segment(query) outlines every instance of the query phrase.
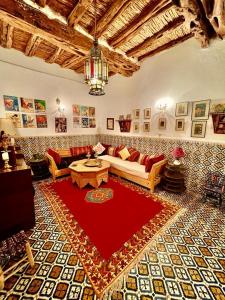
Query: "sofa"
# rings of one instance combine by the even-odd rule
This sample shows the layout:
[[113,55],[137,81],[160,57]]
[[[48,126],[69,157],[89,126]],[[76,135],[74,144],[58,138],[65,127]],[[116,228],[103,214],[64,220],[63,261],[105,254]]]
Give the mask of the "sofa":
[[110,167],[109,172],[126,179],[136,183],[147,188],[149,188],[152,193],[154,192],[155,186],[159,184],[161,180],[161,175],[164,167],[167,163],[167,160],[165,158],[159,161],[152,164],[151,170],[148,172],[146,172],[146,166],[137,161],[134,161],[124,160],[117,156],[116,157],[111,155],[102,155],[101,159],[109,162],[110,163]]
[[[167,159],[165,159],[164,155],[154,155],[150,156],[146,154],[142,154],[132,147],[128,148],[123,145],[115,147],[105,144],[101,144],[104,146],[105,150],[99,158],[106,161],[110,162],[110,167],[109,172],[116,175],[136,183],[142,186],[149,188],[151,192],[154,192],[155,186],[160,183],[161,179],[161,175],[164,167],[167,163]],[[50,148],[46,154],[46,155],[49,160],[49,170],[52,175],[54,182],[57,177],[70,174],[69,164],[76,160],[79,160],[85,158],[88,152],[93,155],[93,146],[89,145],[88,146],[78,147],[73,147],[69,149],[61,149],[55,150]],[[127,157],[125,159],[120,155],[124,150],[127,154]]]
[[93,152],[91,144],[86,146],[78,147],[73,147],[65,149],[54,149],[50,148],[45,154],[49,162],[49,170],[52,176],[53,180],[54,182],[58,176],[59,177],[70,174],[69,166],[73,161],[85,158],[88,153],[88,152],[92,154]]

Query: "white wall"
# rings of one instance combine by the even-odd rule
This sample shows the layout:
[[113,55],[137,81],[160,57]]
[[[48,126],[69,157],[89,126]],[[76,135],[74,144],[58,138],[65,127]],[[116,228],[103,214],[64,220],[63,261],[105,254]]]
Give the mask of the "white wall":
[[[185,119],[185,131],[181,132],[175,131],[175,104],[178,102],[192,101],[208,99],[216,100],[225,99],[225,41],[214,41],[208,49],[201,49],[199,43],[193,38],[180,45],[163,52],[153,57],[149,58],[143,62],[140,70],[127,80],[126,85],[131,92],[129,99],[127,97],[127,106],[123,103],[124,99],[118,100],[112,109],[114,113],[110,115],[118,118],[119,114],[126,114],[136,108],[140,108],[143,116],[143,109],[151,107],[152,111],[151,128],[151,132],[147,134],[151,136],[173,137],[195,139],[191,137],[191,110],[192,104],[189,102],[189,115]],[[157,107],[157,103],[160,99],[170,97],[170,106],[167,110],[165,115],[167,119],[167,130],[158,130],[158,120],[160,113]],[[210,115],[207,125],[206,135],[205,139],[196,138],[197,140],[220,141],[225,141],[225,135],[219,134],[214,134],[213,129],[212,118]],[[145,135],[141,129],[140,134],[134,134],[131,130],[130,134],[124,133],[122,135]],[[119,134],[119,128],[117,127],[113,134]],[[119,103],[124,104],[122,105],[128,108],[123,110]],[[112,131],[106,130],[105,133],[112,133]],[[139,122],[143,124],[143,117]],[[110,88],[114,89],[113,83]]]
[[[88,86],[83,83],[83,76],[76,73],[70,70],[64,70],[55,64],[51,65],[45,63],[37,58],[30,58],[26,57],[21,53],[14,50],[0,49],[0,117],[5,117],[5,112],[3,100],[3,95],[19,96],[29,98],[46,99],[47,103],[48,128],[24,128],[18,129],[19,134],[23,136],[49,135],[82,134],[96,134],[101,126],[103,111],[103,99],[100,97],[93,97],[88,94],[89,89]],[[90,106],[94,106],[96,109],[96,128],[73,128],[72,117],[72,104],[80,104]],[[61,101],[62,105],[66,106],[64,114],[67,119],[67,133],[55,133],[55,119],[57,106],[56,105],[56,100],[57,96]],[[44,73],[46,72],[50,73],[51,75]]]
[[[66,109],[65,114],[68,119],[68,134],[85,134],[97,133],[120,134],[118,122],[115,122],[115,130],[106,130],[106,117],[114,117],[117,121],[120,114],[126,115],[130,113],[136,108],[140,108],[142,113],[144,108],[152,107],[151,132],[145,135],[141,129],[140,134],[128,133],[120,133],[124,135],[140,135],[172,137],[191,139],[191,117],[191,102],[188,117],[185,117],[185,132],[175,132],[175,103],[179,102],[209,99],[225,99],[225,41],[214,41],[208,49],[201,49],[199,43],[193,38],[177,46],[148,59],[143,62],[140,70],[131,77],[127,78],[117,75],[111,77],[105,89],[107,94],[101,97],[96,97],[88,95],[88,87],[83,82],[83,76],[61,68],[57,64],[50,65],[37,58],[29,58],[17,51],[0,48],[0,99],[3,94],[46,99],[48,108],[48,129],[21,129],[20,133],[27,136],[32,135],[55,135],[54,120],[54,112],[56,108],[55,100],[58,96]],[[72,129],[72,104],[80,104],[96,107],[96,113],[97,129],[82,128],[78,129]],[[171,106],[166,110],[167,130],[158,130],[158,118],[160,113],[157,107],[158,100],[170,96]],[[225,135],[214,134],[211,115],[207,123],[206,138],[196,140],[215,141],[225,142]],[[4,115],[3,101],[0,101],[0,117]],[[32,70],[23,68],[17,65],[23,66]],[[1,61],[11,62],[9,64]],[[144,123],[142,118],[140,124]]]

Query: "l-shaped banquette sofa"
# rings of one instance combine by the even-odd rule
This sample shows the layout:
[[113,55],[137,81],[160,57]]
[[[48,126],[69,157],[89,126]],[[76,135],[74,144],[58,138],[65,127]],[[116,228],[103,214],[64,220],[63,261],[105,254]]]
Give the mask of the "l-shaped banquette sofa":
[[[110,163],[110,167],[109,172],[148,188],[153,192],[156,185],[160,183],[162,171],[167,162],[167,160],[163,154],[159,155],[151,155],[143,154],[131,147],[128,148],[123,145],[117,147],[113,147],[110,145],[102,144],[105,149],[99,159],[105,160]],[[78,147],[72,147],[68,149],[48,149],[46,155],[49,161],[49,170],[54,180],[60,176],[70,174],[69,165],[74,161],[86,158],[87,153],[93,154],[93,146],[89,145],[88,146]]]

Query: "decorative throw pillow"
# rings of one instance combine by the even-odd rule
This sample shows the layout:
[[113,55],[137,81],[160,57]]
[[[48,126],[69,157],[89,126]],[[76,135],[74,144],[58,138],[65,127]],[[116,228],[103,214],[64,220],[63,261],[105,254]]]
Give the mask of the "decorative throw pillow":
[[70,148],[71,156],[75,157],[79,157],[80,156],[85,155],[89,152],[90,153],[92,153],[93,149],[92,150],[92,145],[87,145],[89,146],[76,147],[72,147]]
[[120,157],[119,152],[126,147],[124,146],[126,145],[120,145],[115,148],[114,156],[116,157]]
[[94,148],[93,146],[93,151],[99,155],[102,154],[105,149],[105,148],[99,141],[96,146],[95,144]]
[[160,161],[165,159],[165,158],[164,154],[161,154],[161,155],[151,158],[146,162],[145,167],[145,172],[150,172],[152,168],[153,164],[154,164]]
[[130,157],[128,157],[128,161],[134,162],[137,161],[140,155],[140,152],[138,151],[134,148],[130,147],[129,149],[128,147],[129,154],[130,152]]
[[109,147],[108,149],[108,153],[107,154],[111,156],[114,156],[115,147]]
[[102,143],[102,145],[105,149],[102,154],[102,155],[106,155],[108,152],[109,147],[111,147],[111,144],[108,144]]
[[149,156],[146,154],[140,154],[139,161],[138,159],[139,164],[144,165],[145,165],[146,158]]
[[127,148],[125,147],[120,151],[118,152],[119,156],[123,159],[121,160],[125,160],[130,157],[130,154]]
[[58,152],[50,148],[48,149],[48,153],[51,157],[52,155],[52,157],[57,165],[59,165],[61,162],[61,157]]

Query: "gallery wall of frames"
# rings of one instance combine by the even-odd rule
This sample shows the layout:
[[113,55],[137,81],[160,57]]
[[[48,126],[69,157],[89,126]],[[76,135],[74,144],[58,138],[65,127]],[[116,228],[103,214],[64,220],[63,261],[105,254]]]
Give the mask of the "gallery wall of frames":
[[[54,116],[49,116],[47,113],[47,101],[42,99],[26,98],[22,97],[14,96],[3,95],[3,99],[5,112],[5,117],[10,118],[13,122],[16,128],[48,128],[48,118],[55,118],[55,133],[67,133],[67,119],[64,114],[64,110],[59,108],[56,112]],[[73,104],[71,109],[73,118],[73,128],[96,128],[96,122],[95,107],[91,107],[77,104]]]
[[[173,131],[181,133],[186,130],[187,122],[191,122],[190,131],[186,136],[197,138],[205,138],[207,127],[207,123],[211,117],[211,119],[213,126],[213,134],[225,134],[225,100],[215,100],[207,99],[205,100],[189,101],[176,103],[172,112],[167,110],[167,105],[160,106],[158,113],[150,107],[142,109],[137,108],[133,110],[133,114],[119,115],[118,121],[125,120],[132,120],[132,125],[129,132],[136,134],[151,134],[151,126],[153,122],[156,128],[157,128],[160,136],[166,130],[169,122],[174,121],[175,125]],[[107,130],[114,130],[114,118],[107,118]]]

